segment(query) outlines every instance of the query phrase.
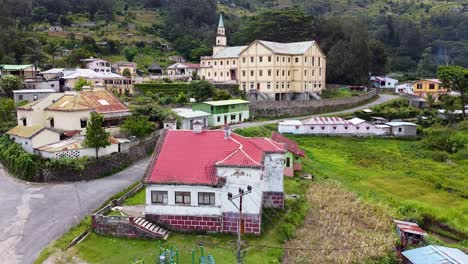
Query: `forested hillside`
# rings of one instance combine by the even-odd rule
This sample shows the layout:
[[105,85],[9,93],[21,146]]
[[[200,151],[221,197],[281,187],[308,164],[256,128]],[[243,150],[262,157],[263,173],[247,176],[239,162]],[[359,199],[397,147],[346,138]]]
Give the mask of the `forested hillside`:
[[[289,41],[316,40],[328,56],[327,78],[329,83],[365,84],[369,72],[384,74],[390,73],[405,78],[428,77],[434,76],[437,65],[454,64],[468,67],[468,5],[466,1],[400,0],[387,1],[379,0],[220,0],[159,0],[0,0],[0,63],[34,63],[47,69],[54,66],[69,67],[76,66],[82,57],[98,56],[114,60],[132,60],[138,63],[140,70],[145,71],[153,61],[158,61],[163,67],[168,65],[167,56],[178,53],[193,61],[197,61],[201,55],[210,55],[219,11],[225,13],[230,45],[244,45],[255,39],[262,39],[284,42]],[[63,30],[55,32],[50,30],[50,26],[60,26]],[[162,48],[162,44],[173,46],[173,50]]]

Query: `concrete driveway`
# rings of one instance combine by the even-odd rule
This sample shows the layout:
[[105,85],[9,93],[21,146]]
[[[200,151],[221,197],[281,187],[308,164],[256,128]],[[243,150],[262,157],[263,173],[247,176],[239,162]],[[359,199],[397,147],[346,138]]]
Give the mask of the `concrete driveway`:
[[110,197],[124,189],[143,177],[151,158],[146,158],[123,171],[112,176],[96,180],[84,182],[57,184],[30,184],[19,181],[9,176],[0,164],[0,264],[33,263],[42,249],[46,247],[49,243],[63,235],[68,229],[77,224],[87,215],[97,208]]
[[278,119],[274,120],[262,121],[247,122],[239,124],[231,125],[231,128],[234,129],[241,128],[239,129],[245,128],[265,125],[278,123],[279,121],[291,119],[297,120],[298,119],[304,119],[318,116],[327,115],[332,115],[353,112],[371,107],[377,105],[387,102],[394,99],[398,98],[400,96],[385,94],[381,94],[377,99],[371,102],[364,105],[340,111],[320,114],[308,115],[300,117],[286,118]]

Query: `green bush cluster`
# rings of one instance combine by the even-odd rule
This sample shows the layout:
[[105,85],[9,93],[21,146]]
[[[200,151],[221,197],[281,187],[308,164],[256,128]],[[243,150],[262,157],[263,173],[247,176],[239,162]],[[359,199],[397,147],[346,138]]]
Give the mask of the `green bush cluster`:
[[425,138],[420,142],[422,147],[426,149],[433,150],[443,151],[449,153],[455,153],[462,149],[464,149],[466,144],[468,144],[468,138],[465,134],[461,132],[457,132],[450,128],[445,128],[441,127],[439,128],[433,128],[425,130]]
[[88,157],[82,157],[80,158],[67,158],[51,159],[45,162],[45,166],[46,168],[55,169],[61,169],[66,168],[71,169],[77,171],[82,171],[85,169],[88,162]]
[[280,224],[279,229],[283,241],[292,240],[296,231],[303,223],[308,209],[308,204],[304,196],[296,200],[288,200],[286,205],[288,212],[284,218],[283,224]]
[[138,90],[144,94],[148,93],[146,92],[151,92],[155,94],[161,93],[163,95],[161,96],[171,97],[175,97],[181,93],[187,94],[189,91],[190,87],[188,83],[173,83],[153,82],[149,82],[151,83],[146,83],[136,84],[135,86]]
[[3,135],[4,136],[0,136],[0,160],[3,165],[6,166],[9,172],[24,180],[32,181],[38,173],[40,168],[40,164],[36,156],[30,154],[23,150],[21,146],[17,144],[7,136]]

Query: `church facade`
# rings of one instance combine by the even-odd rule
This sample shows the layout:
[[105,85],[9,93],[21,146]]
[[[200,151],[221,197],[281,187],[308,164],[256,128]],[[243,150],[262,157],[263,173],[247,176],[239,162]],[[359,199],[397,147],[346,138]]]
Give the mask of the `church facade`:
[[213,49],[213,55],[202,57],[201,62],[200,77],[215,83],[226,83],[239,84],[239,88],[247,93],[261,94],[263,100],[308,100],[325,90],[326,72],[326,57],[316,42],[312,41],[285,43],[257,40],[247,46],[237,46],[231,47],[227,46],[227,38],[225,32],[224,21],[221,14],[217,32],[216,43]]

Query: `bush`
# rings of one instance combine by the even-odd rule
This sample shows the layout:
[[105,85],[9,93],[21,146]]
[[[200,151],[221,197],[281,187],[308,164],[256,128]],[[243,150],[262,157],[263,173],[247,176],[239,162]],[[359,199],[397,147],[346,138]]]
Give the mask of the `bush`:
[[467,140],[463,134],[455,132],[450,129],[446,128],[436,128],[425,131],[427,136],[421,141],[422,147],[432,150],[436,150],[445,151],[449,153],[455,153],[464,148]]
[[231,95],[227,92],[224,90],[218,89],[214,89],[213,94],[213,100],[215,101],[222,100],[226,100],[231,99]]
[[295,237],[294,236],[296,229],[294,225],[289,223],[284,223],[280,225],[280,233],[285,240],[290,240]]
[[156,94],[161,93],[163,97],[164,96],[175,97],[181,93],[182,92],[186,95],[189,91],[189,84],[185,83],[163,83],[153,82],[151,83],[147,83],[135,84],[135,86],[138,90],[144,94],[150,92],[154,94]]
[[10,173],[24,180],[34,180],[35,176],[37,176],[40,168],[40,164],[37,157],[24,151],[21,146],[12,141],[8,136],[4,135],[0,137],[0,160],[3,165],[7,168]]
[[122,131],[127,135],[135,136],[139,138],[143,138],[148,135],[152,133],[154,131],[154,127],[152,123],[148,121],[148,117],[140,116],[131,116],[125,120],[121,126]]
[[407,202],[405,202],[405,203],[397,208],[397,212],[401,218],[407,221],[414,222],[418,223],[419,225],[423,225],[424,221],[424,217],[423,215],[418,208],[416,204]]
[[77,159],[73,158],[61,158],[48,160],[45,164],[45,167],[52,169],[59,169],[68,168],[77,171],[83,171],[85,168],[88,161],[88,157],[82,157]]

